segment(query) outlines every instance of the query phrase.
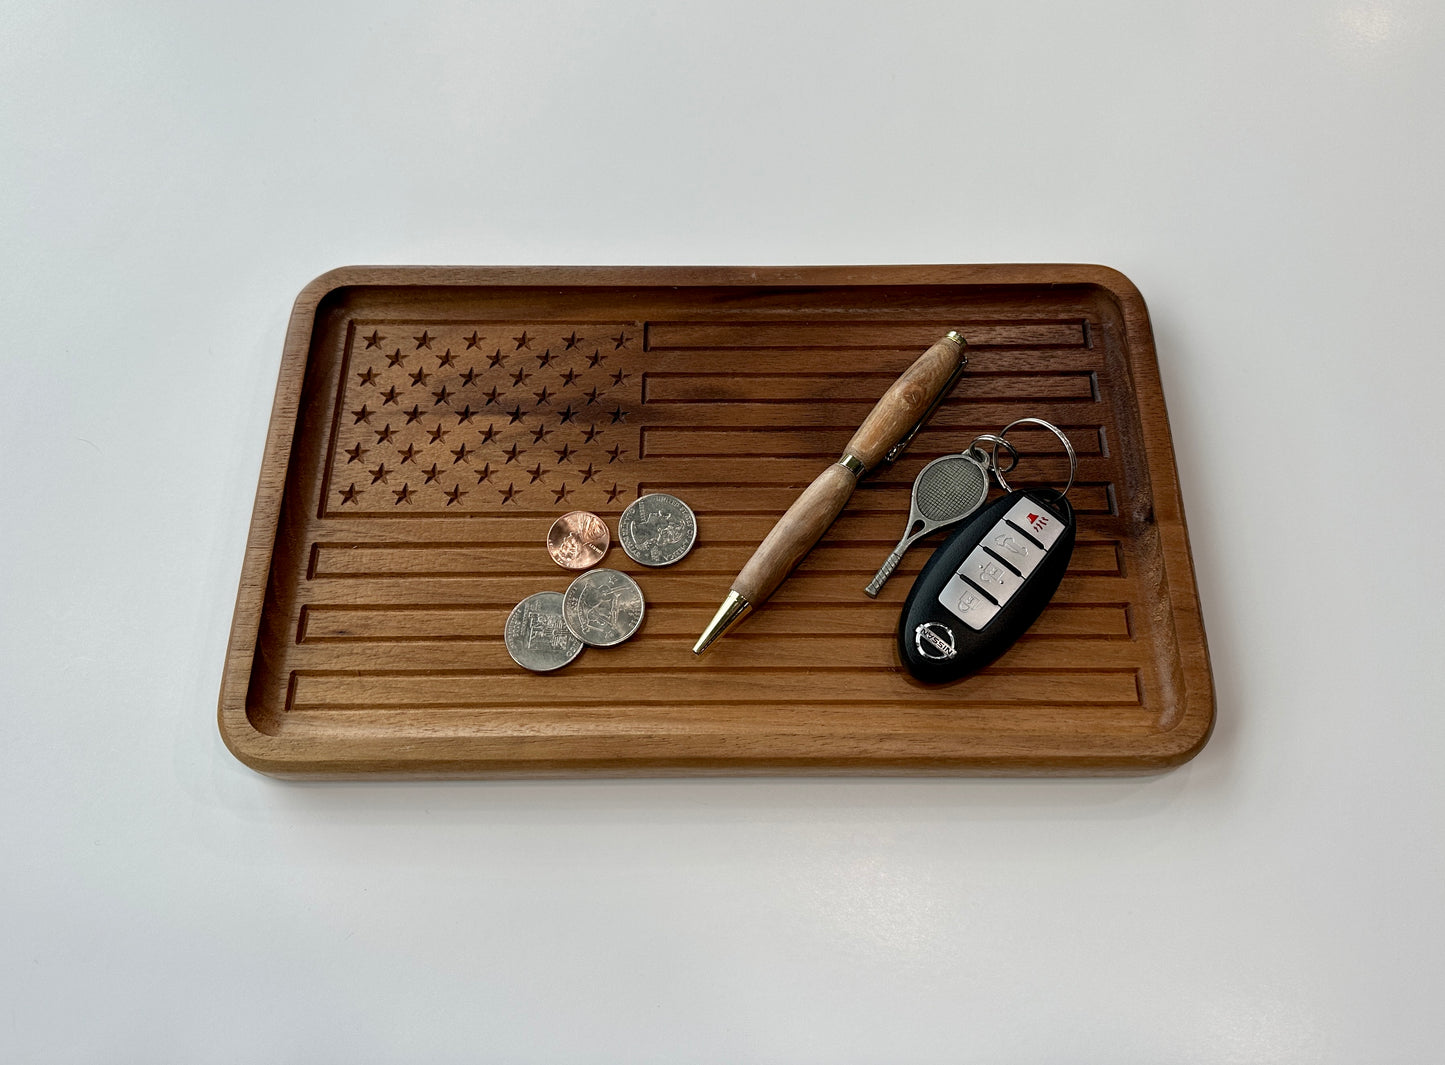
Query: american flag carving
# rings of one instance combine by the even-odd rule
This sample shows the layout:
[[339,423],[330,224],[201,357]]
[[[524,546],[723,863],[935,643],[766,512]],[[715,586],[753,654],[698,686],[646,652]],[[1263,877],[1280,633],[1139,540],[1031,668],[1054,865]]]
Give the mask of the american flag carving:
[[596,508],[636,498],[640,439],[639,410],[642,404],[641,331],[634,323],[482,323],[459,326],[358,321],[351,330],[330,465],[326,515],[438,512],[452,514]]

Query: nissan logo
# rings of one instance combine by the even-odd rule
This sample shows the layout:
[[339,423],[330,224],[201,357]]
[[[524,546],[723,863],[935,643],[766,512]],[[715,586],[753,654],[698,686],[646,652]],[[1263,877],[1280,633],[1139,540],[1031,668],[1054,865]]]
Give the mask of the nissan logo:
[[926,658],[937,660],[951,659],[957,655],[953,631],[941,623],[929,621],[919,624],[915,630],[915,644],[919,653]]

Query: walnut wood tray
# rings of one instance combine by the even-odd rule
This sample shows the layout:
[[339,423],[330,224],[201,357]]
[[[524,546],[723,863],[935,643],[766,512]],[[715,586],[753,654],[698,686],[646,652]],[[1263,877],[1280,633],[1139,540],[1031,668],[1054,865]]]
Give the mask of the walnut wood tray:
[[[290,322],[220,695],[219,728],[235,756],[260,771],[291,776],[748,772],[1068,772],[1158,770],[1187,760],[1206,742],[1213,720],[1214,694],[1148,313],[1135,287],[1118,272],[1092,265],[833,268],[346,268],[323,276],[300,293]],[[1058,595],[1029,633],[989,670],[946,687],[922,687],[900,669],[893,637],[901,600],[941,534],[912,551],[876,603],[861,590],[903,531],[912,479],[924,463],[1026,414],[1064,426],[1079,453],[1078,546]],[[549,524],[564,510],[592,509],[612,527],[626,503],[651,490],[676,493],[698,514],[698,545],[680,565],[655,570],[632,563],[615,543],[603,564],[633,574],[648,600],[643,629],[624,646],[591,650],[560,672],[535,676],[512,664],[501,635],[509,610],[526,595],[570,582],[543,547]],[[958,327],[969,342],[970,368],[901,461],[865,479],[831,531],[769,602],[699,659],[689,649],[748,555],[797,493],[831,460],[892,380],[941,334]],[[1045,433],[1018,433],[1027,482],[1062,477],[1065,463]]]

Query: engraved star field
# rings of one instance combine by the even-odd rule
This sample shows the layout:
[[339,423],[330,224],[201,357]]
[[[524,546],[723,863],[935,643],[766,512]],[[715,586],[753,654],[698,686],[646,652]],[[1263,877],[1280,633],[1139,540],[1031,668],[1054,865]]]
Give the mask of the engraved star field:
[[[637,477],[631,466],[641,447],[641,430],[635,423],[642,407],[641,330],[632,324],[596,323],[587,325],[391,323],[357,329],[351,343],[329,477],[327,511],[334,514],[551,512],[558,504],[581,509],[624,504],[638,495]],[[416,472],[399,479],[401,468]]]

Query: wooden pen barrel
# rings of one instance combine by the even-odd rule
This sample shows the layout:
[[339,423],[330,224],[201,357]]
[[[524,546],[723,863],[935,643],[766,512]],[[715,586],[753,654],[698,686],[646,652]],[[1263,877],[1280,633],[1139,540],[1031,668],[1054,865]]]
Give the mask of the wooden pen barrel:
[[764,539],[732,584],[731,589],[740,594],[752,605],[757,605],[769,598],[788,574],[816,543],[836,518],[851,495],[856,483],[854,473],[839,463],[834,463],[825,469],[802,493]]
[[889,388],[852,437],[844,452],[858,458],[870,471],[881,461],[886,453],[910,431],[945,387],[960,363],[963,345],[948,335],[934,344],[909,367]]
[[[829,466],[807,487],[768,534],[732,584],[731,590],[743,596],[754,607],[765,601],[824,534],[846,504],[862,471],[851,470],[840,461]],[[962,344],[948,336],[931,346],[888,389],[853,436],[844,452],[869,469],[877,465],[891,447],[909,432],[948,383],[962,358]]]

